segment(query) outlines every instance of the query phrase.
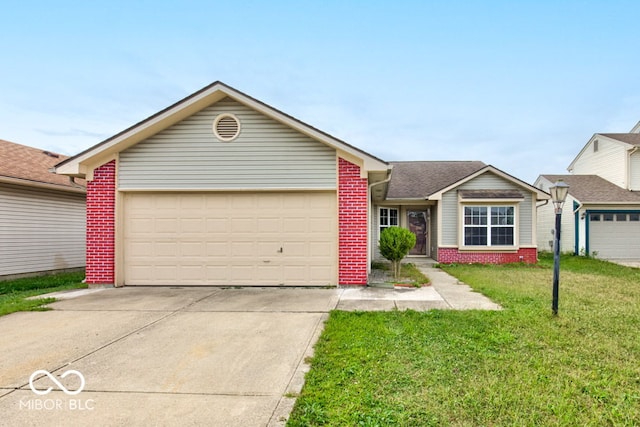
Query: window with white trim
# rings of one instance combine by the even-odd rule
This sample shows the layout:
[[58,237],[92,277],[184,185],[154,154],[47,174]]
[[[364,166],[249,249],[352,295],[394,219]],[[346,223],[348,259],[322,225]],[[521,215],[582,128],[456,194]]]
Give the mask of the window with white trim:
[[464,246],[515,246],[515,206],[474,206],[464,206],[463,230],[464,232]]
[[398,219],[399,217],[398,213],[398,209],[394,208],[379,208],[379,230],[380,234],[385,228],[396,226],[396,228],[399,224]]

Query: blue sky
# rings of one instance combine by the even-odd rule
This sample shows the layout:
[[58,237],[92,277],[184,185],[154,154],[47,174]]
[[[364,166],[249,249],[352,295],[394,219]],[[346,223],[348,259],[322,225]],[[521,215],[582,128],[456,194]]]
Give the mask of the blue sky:
[[73,155],[120,131],[218,79],[239,90],[385,160],[481,160],[531,183],[541,173],[562,173],[594,132],[628,132],[640,119],[640,90],[637,18],[640,12],[640,1],[332,1],[111,1],[105,2],[8,0],[3,3],[1,42],[3,57],[0,69],[0,139]]

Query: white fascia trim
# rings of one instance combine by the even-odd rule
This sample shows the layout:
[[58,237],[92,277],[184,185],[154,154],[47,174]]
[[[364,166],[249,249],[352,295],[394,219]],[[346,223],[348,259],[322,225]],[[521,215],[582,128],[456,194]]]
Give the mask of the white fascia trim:
[[490,165],[485,166],[485,167],[447,187],[427,197],[427,200],[441,200],[443,194],[485,173],[491,172],[502,178],[511,182],[537,195],[537,200],[545,200],[550,199],[550,195],[543,191],[500,170]]

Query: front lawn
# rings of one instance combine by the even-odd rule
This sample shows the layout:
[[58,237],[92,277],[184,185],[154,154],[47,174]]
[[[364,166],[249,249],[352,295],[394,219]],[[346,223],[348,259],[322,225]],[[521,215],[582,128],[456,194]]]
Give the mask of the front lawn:
[[445,267],[446,271],[490,297],[504,307],[503,311],[362,312],[332,312],[311,361],[311,368],[288,425],[293,426],[336,425],[388,426],[446,425],[463,426],[494,425],[558,425],[573,426],[640,425],[640,270],[586,258],[562,257],[559,316],[551,316],[552,257],[544,255],[537,266],[514,265],[502,266],[458,265]]
[[19,311],[47,310],[43,306],[54,301],[54,298],[48,298],[29,300],[27,298],[32,296],[69,289],[84,288],[88,286],[82,283],[84,276],[84,272],[76,272],[72,273],[67,273],[18,279],[6,281],[0,281],[0,316]]

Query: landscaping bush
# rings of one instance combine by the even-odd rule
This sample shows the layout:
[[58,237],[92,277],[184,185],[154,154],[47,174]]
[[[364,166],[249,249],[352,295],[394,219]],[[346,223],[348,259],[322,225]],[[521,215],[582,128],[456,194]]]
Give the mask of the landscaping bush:
[[413,233],[406,229],[398,227],[390,227],[383,230],[380,236],[379,246],[381,255],[392,263],[392,267],[395,279],[398,279],[400,271],[400,264],[402,260],[416,244],[416,237]]

